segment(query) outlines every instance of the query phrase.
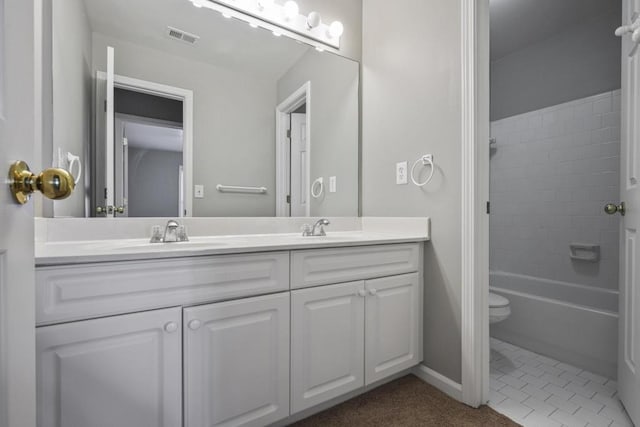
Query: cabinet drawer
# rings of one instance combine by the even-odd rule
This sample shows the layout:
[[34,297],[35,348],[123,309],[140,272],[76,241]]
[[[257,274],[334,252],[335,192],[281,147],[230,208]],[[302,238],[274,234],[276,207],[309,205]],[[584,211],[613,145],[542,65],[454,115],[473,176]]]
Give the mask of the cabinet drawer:
[[291,253],[291,288],[302,288],[328,284],[368,279],[414,272],[418,271],[420,266],[421,248],[420,243],[404,244],[328,249],[295,251]]
[[170,306],[186,305],[289,290],[289,252],[274,252],[257,254],[186,258],[180,259],[93,264],[70,266],[42,267],[36,269],[36,322],[40,325]]

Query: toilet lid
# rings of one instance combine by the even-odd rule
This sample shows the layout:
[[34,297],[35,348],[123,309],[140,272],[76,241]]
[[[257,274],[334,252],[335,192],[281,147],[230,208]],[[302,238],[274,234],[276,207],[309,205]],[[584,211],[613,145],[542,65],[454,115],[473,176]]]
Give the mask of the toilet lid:
[[497,294],[491,293],[489,293],[489,307],[493,308],[494,307],[501,307],[508,306],[510,301],[506,298]]

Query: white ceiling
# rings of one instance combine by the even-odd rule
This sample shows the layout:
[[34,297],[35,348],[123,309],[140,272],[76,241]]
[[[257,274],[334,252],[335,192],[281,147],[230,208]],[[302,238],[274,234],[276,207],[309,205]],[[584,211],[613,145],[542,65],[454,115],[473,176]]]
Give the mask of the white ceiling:
[[561,32],[569,27],[592,19],[603,14],[620,9],[621,0],[490,0],[491,20],[491,59],[495,60],[534,43],[541,41]]
[[166,127],[154,125],[128,122],[126,125],[125,131],[129,147],[143,149],[182,152],[183,148],[183,130],[179,128]]
[[[157,49],[176,55],[217,66],[247,71],[251,70],[277,78],[283,75],[310,47],[285,37],[275,37],[269,32],[261,28],[253,29],[248,24],[232,19],[226,19],[218,12],[205,8],[196,8],[187,0],[84,0],[90,25],[93,31],[138,44]],[[200,36],[200,40],[193,46],[169,38],[166,34],[168,26]]]

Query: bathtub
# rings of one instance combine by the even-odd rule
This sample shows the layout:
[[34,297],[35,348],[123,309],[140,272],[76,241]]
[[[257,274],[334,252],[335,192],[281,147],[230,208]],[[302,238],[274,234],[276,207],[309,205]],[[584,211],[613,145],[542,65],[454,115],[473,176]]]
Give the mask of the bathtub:
[[505,321],[491,325],[490,331],[491,336],[521,347],[613,379],[617,377],[618,307],[618,292],[575,284],[497,271],[491,271],[490,276],[490,291],[510,299],[511,316]]

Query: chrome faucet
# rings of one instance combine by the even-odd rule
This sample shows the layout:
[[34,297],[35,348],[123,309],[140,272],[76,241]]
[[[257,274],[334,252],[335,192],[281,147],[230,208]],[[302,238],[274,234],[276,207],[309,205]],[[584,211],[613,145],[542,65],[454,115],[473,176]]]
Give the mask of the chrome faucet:
[[184,227],[174,220],[169,220],[166,225],[164,232],[160,239],[160,226],[155,226],[152,234],[151,243],[161,243],[180,242],[184,242],[189,240]]
[[313,227],[306,225],[303,228],[303,236],[326,236],[326,233],[323,227],[330,225],[330,221],[324,218],[319,220],[315,223]]

